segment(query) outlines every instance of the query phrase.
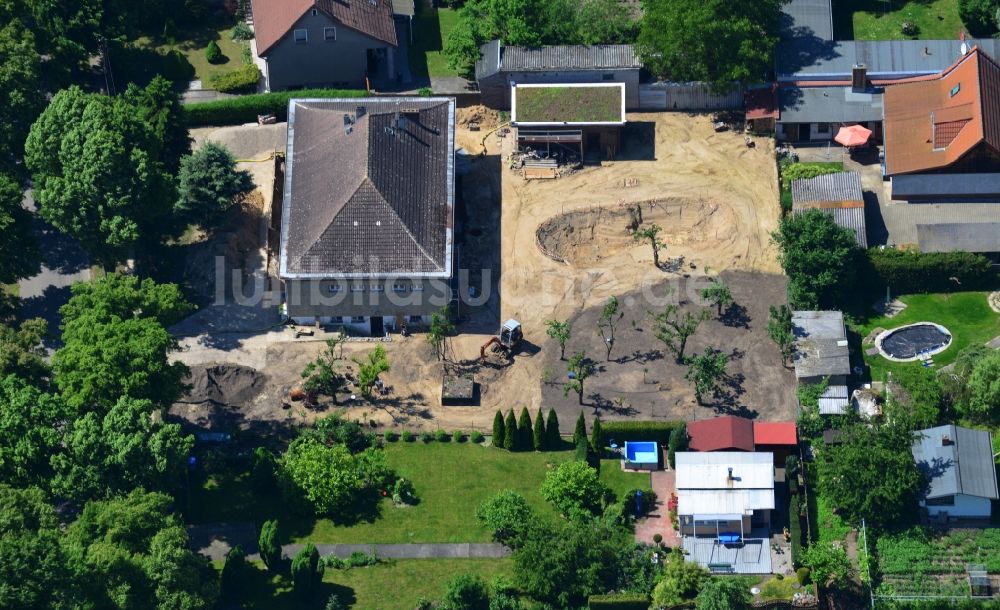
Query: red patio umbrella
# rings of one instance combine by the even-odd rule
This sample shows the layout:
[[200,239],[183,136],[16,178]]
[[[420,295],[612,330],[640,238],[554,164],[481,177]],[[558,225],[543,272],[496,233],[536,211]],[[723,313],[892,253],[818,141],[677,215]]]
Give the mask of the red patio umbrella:
[[860,125],[852,125],[840,128],[834,140],[846,147],[853,147],[865,145],[872,133],[872,131]]

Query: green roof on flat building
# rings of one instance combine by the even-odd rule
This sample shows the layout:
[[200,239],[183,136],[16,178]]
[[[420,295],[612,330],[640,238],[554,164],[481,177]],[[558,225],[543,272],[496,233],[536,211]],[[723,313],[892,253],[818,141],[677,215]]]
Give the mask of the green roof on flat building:
[[519,86],[514,88],[515,109],[514,120],[518,123],[591,123],[621,122],[623,118],[622,88],[618,86]]

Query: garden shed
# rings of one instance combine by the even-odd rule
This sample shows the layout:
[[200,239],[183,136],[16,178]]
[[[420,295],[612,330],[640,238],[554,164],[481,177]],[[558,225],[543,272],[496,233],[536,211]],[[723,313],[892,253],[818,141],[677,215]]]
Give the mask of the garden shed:
[[545,151],[546,155],[560,151],[578,153],[581,160],[589,150],[597,152],[604,158],[613,158],[621,148],[621,130],[625,123],[625,89],[623,83],[595,83],[591,84],[512,84],[511,89],[511,123],[515,130],[518,148]]

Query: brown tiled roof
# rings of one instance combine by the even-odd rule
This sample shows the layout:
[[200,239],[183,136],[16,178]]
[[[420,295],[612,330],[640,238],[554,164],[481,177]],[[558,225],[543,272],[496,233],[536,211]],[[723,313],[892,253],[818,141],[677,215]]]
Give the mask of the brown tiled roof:
[[687,432],[689,436],[689,449],[693,451],[720,451],[731,450],[754,451],[753,421],[747,419],[728,415],[705,420],[694,421],[687,424]]
[[295,24],[308,10],[315,8],[323,11],[326,15],[347,27],[394,46],[398,45],[393,17],[392,0],[252,0],[253,21],[258,54],[265,55],[268,50],[292,29]]
[[454,101],[450,98],[360,98],[337,100],[291,100],[289,112],[289,136],[282,223],[281,276],[286,277],[328,277],[332,276],[381,277],[395,273],[450,277],[453,229]]
[[935,78],[887,86],[884,98],[885,110],[884,132],[886,172],[890,175],[903,174],[947,167],[983,143],[1000,152],[1000,64],[975,47],[971,52]]

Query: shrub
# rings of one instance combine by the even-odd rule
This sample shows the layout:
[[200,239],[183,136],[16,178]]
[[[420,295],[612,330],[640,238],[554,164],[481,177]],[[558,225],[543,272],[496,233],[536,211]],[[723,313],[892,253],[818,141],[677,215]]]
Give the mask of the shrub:
[[501,491],[491,498],[483,502],[476,510],[476,518],[484,526],[491,531],[494,540],[512,547],[517,546],[518,539],[523,535],[534,520],[534,514],[525,497],[510,489]]
[[442,601],[444,607],[450,610],[478,610],[489,607],[489,593],[486,581],[480,576],[476,574],[463,574],[454,578],[446,584],[446,589]]
[[459,430],[455,430],[452,434],[452,440],[457,443],[462,443],[465,439],[465,435],[463,431]]
[[485,439],[483,434],[478,431],[473,431],[470,436],[470,440],[472,443],[479,444],[483,443]]
[[775,580],[776,580],[780,581],[784,579],[784,576],[780,573],[776,573],[774,576]]
[[253,57],[252,52],[249,46],[244,46],[241,50],[241,59],[242,63],[246,65],[253,63]]
[[446,431],[442,429],[438,429],[434,435],[435,440],[442,443],[450,441],[451,437]]
[[642,515],[648,515],[655,507],[657,496],[653,491],[648,490],[632,489],[624,494],[620,499],[624,514],[628,516],[636,516],[636,495],[638,491],[642,493],[639,505]]
[[588,598],[588,608],[591,610],[647,610],[650,606],[650,602],[646,596],[633,593],[622,593],[618,594],[592,595]]
[[401,440],[404,442],[409,443],[414,441],[414,435],[410,430],[406,430],[401,433]]
[[421,440],[426,444],[432,442],[435,438],[434,434],[428,431],[423,431],[420,436]]
[[796,576],[798,581],[800,585],[805,586],[811,584],[811,570],[807,567],[801,567],[796,570]]
[[395,504],[415,505],[418,501],[412,481],[401,477],[395,481],[392,491],[392,499]]
[[958,0],[958,7],[959,16],[973,36],[990,36],[996,32],[998,27],[997,18],[998,5],[996,0]]
[[919,32],[919,27],[914,23],[910,21],[904,21],[901,25],[901,34],[908,36],[916,36]]
[[427,87],[423,87],[419,89],[418,94],[423,97],[429,97],[433,95],[433,92],[431,88]]
[[323,89],[307,89],[309,90],[287,91],[249,95],[203,103],[185,105],[184,109],[186,121],[189,127],[232,125],[256,121],[259,114],[274,114],[279,121],[287,120],[288,100],[295,98],[360,97],[367,95],[365,91],[353,90]]
[[662,541],[662,535],[658,533],[657,533],[653,535],[653,540],[655,544],[660,544]]
[[801,525],[801,496],[798,494],[790,494],[789,511],[789,530],[791,554],[793,565],[801,565],[802,553],[802,537],[803,535]]
[[307,543],[306,547],[301,550],[293,559],[291,569],[293,591],[300,600],[305,600],[309,599],[322,582],[324,567],[320,560],[316,547],[311,543]]
[[213,88],[217,91],[231,93],[251,93],[257,90],[261,75],[259,68],[252,63],[242,65],[239,69],[212,77],[211,82]]
[[254,492],[262,494],[270,492],[275,488],[277,467],[277,463],[273,454],[266,447],[257,447],[252,454],[251,463],[251,468],[249,480],[250,485]]
[[992,269],[989,259],[981,255],[961,252],[922,253],[910,250],[872,248],[867,253],[879,285],[872,288],[883,289],[887,284],[895,294],[948,292],[992,289],[997,284],[997,275]]
[[387,431],[384,435],[384,439],[388,442],[396,442],[400,436],[396,432],[392,431]]
[[273,573],[279,570],[281,562],[281,547],[279,541],[278,524],[277,520],[267,520],[262,526],[258,541],[259,553],[261,559],[269,571]]
[[253,31],[245,21],[238,21],[231,31],[231,38],[235,41],[245,41],[253,39],[254,35]]
[[832,166],[818,165],[803,163],[792,163],[783,167],[781,174],[782,189],[790,189],[793,181],[803,179],[807,179],[838,172],[842,170]]
[[670,433],[676,428],[685,426],[684,421],[668,421],[664,422],[642,421],[614,421],[602,422],[602,433],[605,440],[614,439],[620,446],[626,441],[656,441],[662,446],[669,446]]
[[219,63],[222,59],[223,55],[217,43],[214,40],[209,42],[205,49],[205,56],[207,61],[212,64]]

